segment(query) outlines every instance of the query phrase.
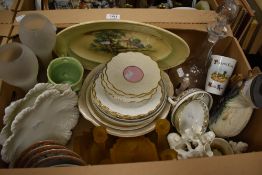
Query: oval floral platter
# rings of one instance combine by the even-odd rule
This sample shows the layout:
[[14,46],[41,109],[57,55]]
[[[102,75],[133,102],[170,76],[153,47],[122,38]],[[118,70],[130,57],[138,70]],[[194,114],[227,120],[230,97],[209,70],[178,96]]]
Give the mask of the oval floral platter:
[[77,24],[63,30],[57,34],[57,41],[54,50],[57,56],[71,56],[76,58],[84,65],[85,69],[91,70],[99,64],[108,62],[111,58],[119,53],[131,51],[140,52],[151,57],[151,58],[157,62],[161,70],[165,70],[176,66],[184,62],[190,53],[189,47],[183,39],[176,35],[166,30],[152,25],[130,21],[126,21],[122,20],[118,21],[106,21],[97,21]]

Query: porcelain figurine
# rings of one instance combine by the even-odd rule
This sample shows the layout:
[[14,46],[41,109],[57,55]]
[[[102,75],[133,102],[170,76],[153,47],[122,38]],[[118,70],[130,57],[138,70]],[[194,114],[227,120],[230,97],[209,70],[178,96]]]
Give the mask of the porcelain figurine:
[[238,154],[246,152],[248,148],[248,144],[240,141],[240,142],[229,141],[230,146],[231,146],[234,153],[234,154]]
[[210,145],[215,137],[215,134],[211,131],[207,132],[202,135],[197,135],[193,133],[191,129],[187,129],[184,135],[180,136],[176,133],[170,133],[167,138],[171,149],[173,149],[178,153],[177,158],[180,159],[186,159],[196,157],[207,157],[205,156],[212,157],[213,153],[211,149]]

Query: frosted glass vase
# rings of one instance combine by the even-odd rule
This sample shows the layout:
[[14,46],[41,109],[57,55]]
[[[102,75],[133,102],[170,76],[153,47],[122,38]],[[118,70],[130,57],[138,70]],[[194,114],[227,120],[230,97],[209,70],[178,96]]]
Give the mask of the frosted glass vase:
[[19,33],[19,37],[22,43],[28,46],[36,55],[39,59],[40,63],[46,68],[51,60],[52,58],[52,50],[54,47],[56,40],[56,27],[44,16],[40,14],[34,13],[30,13],[32,14],[28,14],[21,20],[20,24]]
[[37,83],[38,67],[39,67],[37,59],[34,53],[26,46],[19,43],[10,43],[12,44],[7,44],[1,47],[0,48],[0,79],[2,79],[8,83],[15,86],[19,87],[26,91],[32,88]]

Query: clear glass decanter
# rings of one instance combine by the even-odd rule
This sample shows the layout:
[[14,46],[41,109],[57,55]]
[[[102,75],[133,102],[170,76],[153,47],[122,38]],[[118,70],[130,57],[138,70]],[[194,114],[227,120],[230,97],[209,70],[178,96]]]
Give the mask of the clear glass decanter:
[[206,76],[209,64],[213,46],[217,43],[218,40],[225,37],[227,33],[227,26],[237,14],[237,6],[233,0],[226,0],[225,3],[218,7],[217,11],[218,15],[216,21],[208,26],[207,30],[208,32],[208,38],[204,41],[200,41],[201,45],[198,50],[197,53],[190,55],[186,62],[178,66],[171,71],[175,71],[172,74],[173,77],[171,77],[174,83],[175,92],[177,95],[187,89],[192,88],[197,88],[204,89],[205,86]]

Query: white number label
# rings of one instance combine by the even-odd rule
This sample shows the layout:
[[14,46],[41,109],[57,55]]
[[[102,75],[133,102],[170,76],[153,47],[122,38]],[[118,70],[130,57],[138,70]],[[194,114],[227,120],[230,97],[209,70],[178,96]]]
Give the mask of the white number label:
[[106,19],[111,20],[120,20],[120,15],[118,14],[107,14],[106,17]]
[[182,68],[178,68],[177,71],[179,77],[183,77],[184,75],[183,69]]

